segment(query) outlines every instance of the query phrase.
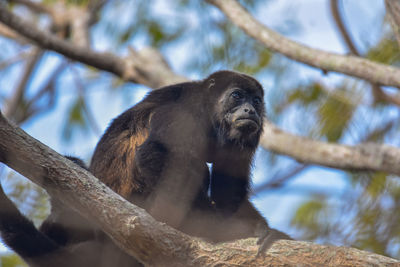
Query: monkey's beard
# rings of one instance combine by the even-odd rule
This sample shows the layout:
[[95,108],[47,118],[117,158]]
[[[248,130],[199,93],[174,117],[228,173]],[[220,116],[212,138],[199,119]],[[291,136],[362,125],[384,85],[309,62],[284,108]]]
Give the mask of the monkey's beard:
[[233,122],[229,120],[230,119],[226,117],[220,121],[216,120],[215,119],[214,128],[218,145],[223,147],[226,146],[236,146],[242,149],[254,149],[257,147],[262,131],[262,127],[257,127],[256,131],[252,122],[245,123],[239,122]]

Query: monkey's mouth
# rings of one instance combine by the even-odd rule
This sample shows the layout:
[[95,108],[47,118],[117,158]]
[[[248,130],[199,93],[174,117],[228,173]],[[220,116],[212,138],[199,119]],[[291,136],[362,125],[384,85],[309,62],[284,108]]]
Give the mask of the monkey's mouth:
[[237,118],[234,123],[236,128],[237,128],[242,131],[251,132],[257,131],[259,129],[259,125],[257,121],[255,119],[246,117],[248,118]]

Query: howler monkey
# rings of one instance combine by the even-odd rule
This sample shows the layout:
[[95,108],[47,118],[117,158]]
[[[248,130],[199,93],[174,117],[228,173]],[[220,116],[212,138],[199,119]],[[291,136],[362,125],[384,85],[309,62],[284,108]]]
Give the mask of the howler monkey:
[[[258,237],[264,249],[277,239],[290,239],[284,233],[270,228],[265,220],[249,201],[250,170],[253,156],[259,141],[263,125],[264,107],[262,86],[253,78],[244,74],[228,71],[219,71],[200,81],[183,83],[169,86],[153,91],[139,103],[114,119],[100,140],[96,147],[89,169],[94,175],[123,197],[148,211],[154,218],[190,235],[201,237],[213,242],[217,242],[249,237]],[[6,243],[30,264],[40,266],[54,266],[55,260],[63,259],[65,266],[111,266],[119,260],[119,266],[130,266],[137,264],[135,260],[117,248],[107,236],[73,211],[52,199],[52,212],[39,231],[13,207],[8,211],[2,207],[13,205],[3,199],[0,208],[0,231]],[[107,251],[104,258],[94,251]],[[74,158],[69,158],[83,167],[81,162]],[[211,171],[208,167],[207,162],[212,164]]]

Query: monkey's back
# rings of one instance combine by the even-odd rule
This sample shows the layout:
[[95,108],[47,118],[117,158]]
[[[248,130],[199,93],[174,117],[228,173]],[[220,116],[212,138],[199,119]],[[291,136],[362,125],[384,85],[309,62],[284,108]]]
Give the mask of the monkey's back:
[[185,95],[183,88],[187,88],[186,84],[178,84],[153,91],[140,102],[136,105],[126,111],[112,121],[97,145],[91,161],[90,170],[93,174],[117,193],[132,201],[132,193],[145,198],[146,191],[151,190],[144,180],[139,179],[138,170],[135,164],[135,154],[138,147],[145,142],[149,134],[150,123],[152,114],[160,107],[174,103],[179,102],[183,95]]

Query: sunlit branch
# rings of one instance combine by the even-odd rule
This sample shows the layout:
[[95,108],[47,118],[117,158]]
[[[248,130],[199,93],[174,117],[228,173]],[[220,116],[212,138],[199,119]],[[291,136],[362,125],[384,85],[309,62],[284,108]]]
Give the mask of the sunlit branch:
[[363,79],[376,84],[398,87],[400,88],[400,69],[390,66],[374,62],[360,57],[352,56],[348,56],[332,53],[317,49],[311,48],[293,41],[275,32],[259,22],[253,17],[235,0],[206,0],[210,3],[216,6],[235,24],[250,36],[259,41],[271,50],[282,54],[292,59],[326,71],[331,71],[338,72]]

